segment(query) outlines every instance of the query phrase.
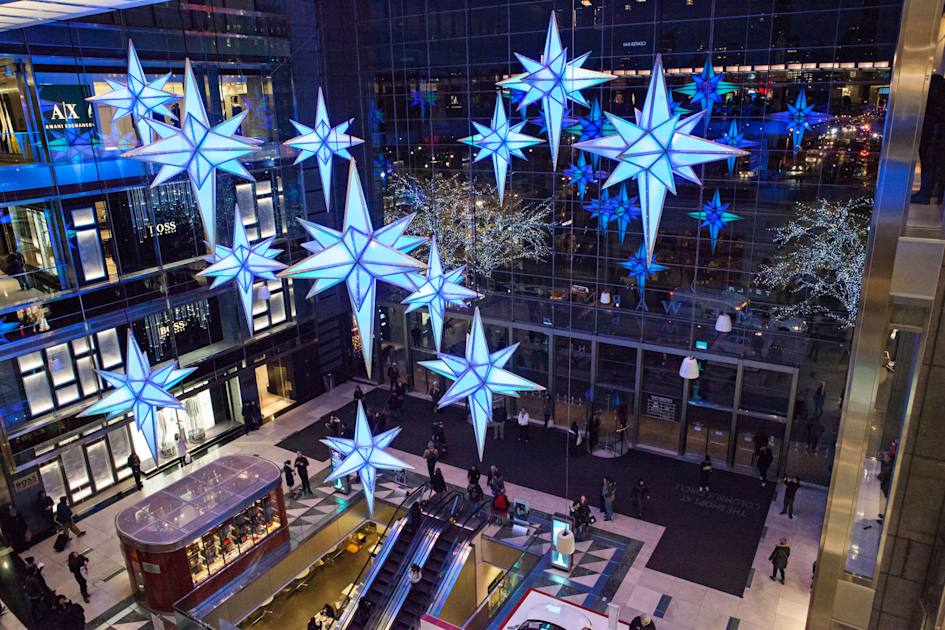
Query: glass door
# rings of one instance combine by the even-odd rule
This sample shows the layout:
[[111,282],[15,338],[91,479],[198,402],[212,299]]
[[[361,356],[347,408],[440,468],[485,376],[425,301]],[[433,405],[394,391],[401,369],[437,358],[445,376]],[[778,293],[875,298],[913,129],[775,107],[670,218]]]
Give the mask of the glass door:
[[679,365],[684,357],[650,350],[644,351],[639,425],[637,442],[641,445],[663,449],[674,453],[678,453],[682,395],[684,382],[678,375]]
[[92,477],[94,489],[96,493],[101,491],[113,484],[115,480],[111,458],[105,438],[84,446],[85,455],[87,459],[89,467],[92,472]]

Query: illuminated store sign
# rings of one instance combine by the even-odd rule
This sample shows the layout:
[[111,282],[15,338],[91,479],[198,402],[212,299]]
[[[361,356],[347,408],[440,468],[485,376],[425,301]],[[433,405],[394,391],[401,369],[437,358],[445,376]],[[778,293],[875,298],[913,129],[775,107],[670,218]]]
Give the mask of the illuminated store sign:
[[78,85],[47,85],[41,87],[40,92],[44,128],[48,131],[62,131],[68,129],[80,130],[96,128],[93,106],[84,101],[89,92],[86,86]]

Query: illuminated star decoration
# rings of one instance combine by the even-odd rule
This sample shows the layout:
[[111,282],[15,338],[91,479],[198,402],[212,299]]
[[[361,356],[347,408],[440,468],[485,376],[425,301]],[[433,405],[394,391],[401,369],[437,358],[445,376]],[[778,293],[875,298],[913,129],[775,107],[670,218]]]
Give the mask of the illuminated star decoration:
[[474,159],[474,163],[491,156],[496,179],[500,205],[503,201],[507,173],[512,157],[526,159],[522,149],[541,143],[542,139],[520,133],[521,129],[525,126],[525,122],[510,125],[500,96],[497,96],[491,127],[472,121],[477,133],[471,136],[460,139],[460,142],[479,149]]
[[562,47],[560,36],[554,12],[551,12],[544,49],[540,62],[516,53],[517,57],[525,69],[524,73],[514,75],[508,79],[501,81],[497,85],[527,92],[519,105],[520,110],[540,100],[548,127],[548,133],[553,165],[556,168],[564,111],[569,100],[590,107],[581,91],[614,79],[613,75],[582,68],[590,53],[586,53],[568,62],[567,49]]
[[337,156],[347,160],[353,159],[347,150],[364,142],[364,140],[345,133],[354,119],[352,118],[332,128],[321,88],[319,88],[315,123],[314,128],[303,125],[293,120],[289,120],[300,135],[287,140],[284,144],[301,151],[294,163],[298,164],[312,156],[316,156],[326,206],[326,210],[330,210],[332,158]]
[[591,216],[598,218],[600,229],[606,231],[611,221],[616,222],[621,243],[623,243],[630,221],[642,214],[637,197],[630,198],[627,193],[626,185],[621,185],[618,196],[611,198],[608,190],[603,191],[598,199],[592,200],[590,204],[584,206],[585,210],[591,212]]
[[84,130],[71,127],[67,127],[61,131],[52,130],[49,132],[48,143],[50,151],[53,155],[55,161],[81,161],[95,158],[95,150],[99,143],[93,130]]
[[647,279],[653,277],[659,271],[665,270],[668,268],[652,261],[649,257],[644,245],[641,244],[634,256],[628,257],[627,261],[618,264],[629,271],[628,276],[635,279],[640,297],[642,299]]
[[795,157],[799,151],[806,131],[812,130],[812,126],[833,120],[834,116],[814,111],[815,104],[808,104],[805,90],[801,89],[794,104],[788,104],[788,110],[770,115],[769,118],[784,124],[792,136],[793,153]]
[[416,289],[408,274],[424,269],[426,265],[406,254],[426,241],[421,237],[403,236],[414,217],[413,213],[376,230],[372,226],[355,161],[350,161],[343,230],[339,231],[314,223],[301,220],[302,225],[314,240],[302,245],[313,254],[280,273],[281,277],[312,279],[316,281],[306,297],[311,297],[342,282],[346,283],[353,311],[357,322],[367,374],[371,374],[376,298],[376,282],[382,281],[410,291]]
[[341,453],[344,458],[340,465],[332,471],[325,481],[329,483],[335,480],[355,473],[359,475],[364,491],[366,501],[371,515],[374,510],[374,495],[378,470],[396,470],[413,469],[413,467],[384,451],[401,431],[401,427],[395,427],[377,435],[372,435],[362,401],[358,401],[355,425],[354,439],[331,437],[319,440],[334,451]]
[[[542,110],[537,117],[529,119],[529,123],[539,128],[538,133],[547,134],[549,127],[545,113]],[[574,126],[578,124],[578,119],[567,115],[562,115],[562,127],[566,130],[573,128]]]
[[4,321],[0,321],[0,344],[9,343],[9,339],[6,338],[6,334],[14,331],[20,328],[20,323],[13,323]]
[[[576,137],[576,141],[580,142],[595,139],[601,137],[606,134],[610,134],[614,133],[614,129],[605,116],[599,102],[596,98],[592,100],[590,112],[584,116],[578,118],[576,123],[566,128],[568,132]],[[592,162],[595,168],[598,166],[599,156],[592,153]]]
[[598,154],[619,162],[603,186],[607,187],[629,179],[637,179],[641,203],[644,243],[648,261],[652,258],[667,190],[676,195],[675,174],[697,185],[702,184],[692,166],[747,154],[747,152],[692,135],[691,132],[704,115],[704,111],[682,120],[669,112],[669,100],[661,59],[657,55],[642,111],[637,111],[636,124],[607,112],[607,117],[616,129],[617,134],[574,144],[576,148]]
[[[512,106],[517,106],[525,96],[526,92],[514,89],[507,90],[503,90],[502,93],[503,98],[506,98]],[[520,116],[523,121],[527,121],[527,107],[520,109]]]
[[520,344],[516,343],[490,354],[479,310],[477,307],[472,321],[471,332],[467,335],[465,356],[456,356],[438,353],[438,359],[418,362],[424,367],[454,381],[438,404],[441,409],[463,398],[467,399],[477,444],[480,462],[482,459],[487,426],[492,419],[493,405],[493,396],[497,394],[517,397],[519,391],[538,391],[546,388],[503,369]]
[[[717,141],[723,144],[736,148],[743,149],[756,145],[758,143],[744,139],[744,133],[739,130],[737,121],[733,120],[728,131]],[[735,156],[727,158],[728,171],[731,176],[733,172],[736,160]]]
[[435,86],[425,81],[420,81],[419,88],[410,88],[411,99],[410,107],[420,107],[421,119],[425,116],[428,108],[432,109],[438,98]]
[[711,201],[704,203],[702,211],[696,212],[690,212],[689,216],[701,220],[700,228],[705,227],[709,229],[711,241],[711,248],[713,253],[715,253],[719,232],[727,223],[742,219],[741,217],[727,211],[730,205],[729,203],[721,203],[719,192],[717,189]]
[[199,87],[190,62],[187,58],[185,68],[184,93],[181,128],[146,118],[146,123],[159,138],[155,141],[123,154],[124,157],[160,164],[161,168],[150,186],[154,187],[185,171],[190,179],[202,221],[206,240],[212,245],[216,243],[216,171],[220,170],[254,182],[253,177],[238,160],[258,150],[259,141],[237,135],[237,130],[249,111],[245,111],[215,126],[210,125]]
[[104,397],[81,412],[79,416],[89,416],[105,413],[109,419],[120,416],[131,410],[137,426],[144,436],[154,460],[158,460],[158,428],[156,411],[161,408],[184,409],[183,404],[168,391],[195,371],[197,367],[178,369],[176,360],[152,371],[146,355],[141,351],[129,327],[127,339],[126,373],[121,373],[97,369],[99,376],[114,387]]
[[693,81],[681,88],[677,88],[676,91],[689,96],[691,103],[698,104],[706,111],[706,122],[711,116],[714,105],[721,104],[724,96],[738,90],[737,86],[729,82],[723,80],[724,74],[716,74],[713,67],[707,57],[702,73],[692,75]]
[[215,246],[213,255],[207,258],[212,264],[197,275],[214,278],[210,288],[215,288],[231,280],[235,282],[249,330],[253,332],[252,304],[253,298],[253,284],[257,279],[276,280],[275,272],[283,270],[287,265],[273,259],[283,251],[271,248],[274,237],[264,239],[253,245],[249,243],[238,207],[235,212],[232,246],[228,247],[220,244]]
[[84,99],[89,102],[102,104],[116,108],[112,118],[113,122],[131,115],[142,142],[146,144],[153,141],[152,131],[146,122],[154,113],[172,120],[176,118],[166,105],[176,100],[180,97],[163,89],[172,74],[168,73],[148,82],[132,41],[129,38],[128,51],[127,85],[110,79],[104,79],[112,91]]
[[430,245],[428,268],[425,276],[413,273],[409,276],[415,285],[414,291],[403,300],[402,304],[409,305],[405,312],[411,312],[422,307],[427,307],[437,352],[440,351],[446,308],[448,304],[461,305],[466,301],[480,297],[477,292],[467,288],[461,284],[465,266],[444,273],[435,238]]
[[576,185],[579,193],[579,197],[583,202],[585,195],[587,186],[606,175],[606,173],[595,170],[592,164],[588,164],[586,160],[584,152],[579,152],[577,163],[572,163],[562,171],[563,175],[569,179],[569,185]]

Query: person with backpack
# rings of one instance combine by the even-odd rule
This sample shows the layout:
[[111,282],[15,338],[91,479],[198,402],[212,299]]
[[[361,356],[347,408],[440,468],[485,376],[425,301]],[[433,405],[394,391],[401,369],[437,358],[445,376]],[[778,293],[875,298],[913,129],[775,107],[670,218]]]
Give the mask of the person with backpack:
[[87,569],[89,560],[85,555],[73,551],[69,555],[67,564],[70,571],[73,575],[79,587],[81,594],[86,604],[90,602],[90,598],[87,587],[88,573]]

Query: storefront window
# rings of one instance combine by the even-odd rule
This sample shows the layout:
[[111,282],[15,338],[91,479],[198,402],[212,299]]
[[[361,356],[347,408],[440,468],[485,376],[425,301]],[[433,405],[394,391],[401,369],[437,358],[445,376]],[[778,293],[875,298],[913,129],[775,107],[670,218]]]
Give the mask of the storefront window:
[[778,372],[746,366],[743,370],[743,381],[740,405],[741,409],[756,412],[781,416],[787,416],[791,393],[792,379],[792,374],[787,372]]
[[291,371],[291,358],[286,357],[267,361],[267,364],[256,367],[256,377],[262,418],[267,418],[273,416],[294,403],[294,386]]
[[590,384],[591,368],[591,341],[557,336],[555,340],[554,369],[555,418],[558,425],[570,427],[576,421],[580,428],[584,429],[594,403]]
[[42,150],[39,134],[29,131],[28,119],[23,110],[21,96],[25,85],[21,65],[9,58],[0,58],[0,165],[42,162]]
[[224,118],[228,119],[246,111],[246,117],[240,127],[240,133],[245,136],[262,140],[273,139],[272,90],[270,78],[259,76],[243,75],[241,76],[220,76],[219,80]]
[[678,449],[680,412],[681,408],[683,381],[678,374],[679,366],[683,357],[654,351],[646,350],[644,354],[638,441],[641,445],[659,448],[676,452]]

